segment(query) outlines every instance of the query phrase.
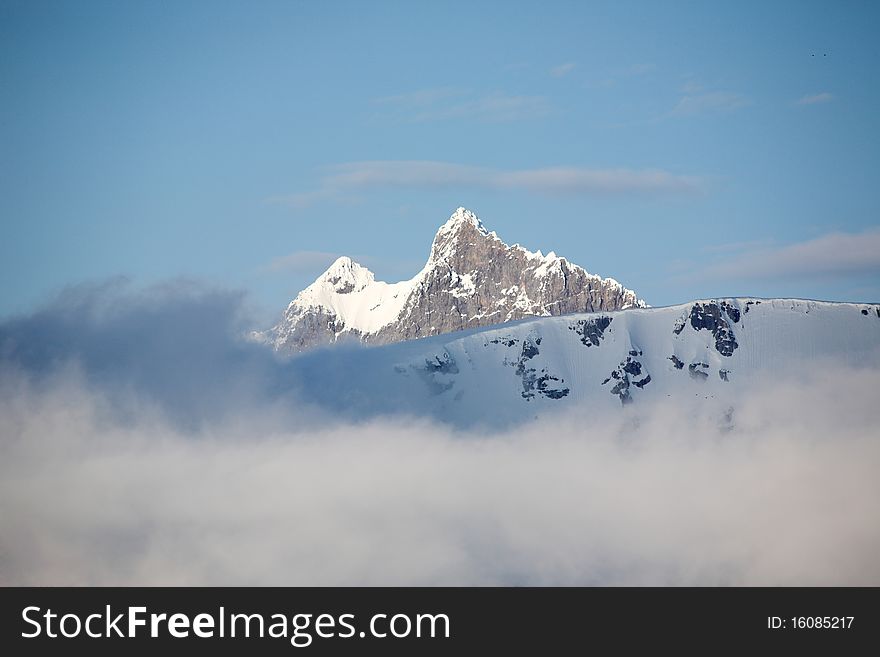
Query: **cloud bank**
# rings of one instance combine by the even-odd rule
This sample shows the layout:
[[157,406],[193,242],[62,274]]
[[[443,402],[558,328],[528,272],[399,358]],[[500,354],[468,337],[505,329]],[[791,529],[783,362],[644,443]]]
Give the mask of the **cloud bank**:
[[0,585],[127,584],[426,584],[430,585],[653,584],[880,584],[880,481],[876,476],[880,455],[873,410],[880,374],[870,369],[830,367],[789,380],[772,381],[737,401],[736,428],[724,433],[699,405],[596,416],[587,410],[495,433],[457,431],[425,420],[395,416],[339,420],[301,402],[288,365],[237,339],[242,303],[237,295],[202,289],[169,287],[138,292],[116,285],[69,292],[64,305],[0,324]]

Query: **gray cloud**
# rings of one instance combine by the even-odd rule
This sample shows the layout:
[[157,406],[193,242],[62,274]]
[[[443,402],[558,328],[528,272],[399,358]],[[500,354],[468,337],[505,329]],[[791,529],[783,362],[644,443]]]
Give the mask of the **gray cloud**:
[[810,95],[806,95],[797,100],[795,104],[802,105],[810,105],[830,102],[833,98],[833,94],[826,92],[819,93]]
[[880,229],[872,228],[859,233],[836,232],[805,241],[783,246],[750,248],[710,266],[706,273],[713,276],[722,277],[734,275],[738,277],[751,278],[785,277],[819,275],[842,275],[880,271]]
[[282,405],[291,397],[295,384],[286,365],[262,347],[239,339],[250,327],[245,300],[242,293],[217,289],[193,282],[177,281],[140,290],[121,279],[102,284],[71,287],[34,314],[0,322],[0,371],[18,371],[36,386],[59,377],[81,377],[86,385],[96,388],[112,402],[107,409],[124,419],[129,413],[129,407],[146,405],[172,423],[191,428],[221,422],[244,407]]
[[0,324],[0,585],[282,584],[880,584],[880,480],[876,476],[880,455],[874,407],[880,372],[816,361],[747,392],[736,401],[736,428],[721,433],[711,400],[602,415],[588,408],[494,433],[455,430],[423,420],[393,416],[341,420],[303,404],[296,392],[296,371],[236,337],[242,325],[240,295],[180,283],[138,291],[117,283],[71,290],[39,313]]
[[521,191],[549,195],[633,195],[656,194],[700,194],[706,186],[701,176],[678,174],[661,169],[637,169],[615,168],[598,169],[579,167],[549,167],[536,169],[506,170],[437,161],[404,161],[386,160],[354,162],[337,165],[328,169],[317,189],[273,198],[273,202],[283,202],[299,209],[319,200],[342,198],[353,191],[377,188],[473,188],[503,191]]

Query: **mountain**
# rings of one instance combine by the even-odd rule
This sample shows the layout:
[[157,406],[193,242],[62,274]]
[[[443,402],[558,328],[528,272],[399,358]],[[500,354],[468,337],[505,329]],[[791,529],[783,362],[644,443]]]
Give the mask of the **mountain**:
[[552,252],[547,255],[531,252],[518,245],[508,246],[493,232],[488,232],[474,212],[459,207],[435,235],[428,260],[423,269],[410,280],[391,284],[375,280],[373,273],[347,257],[338,258],[330,268],[291,302],[276,327],[256,336],[280,352],[295,353],[317,346],[350,340],[376,344],[386,344],[512,321],[531,316],[552,316],[585,311],[614,310],[646,306],[634,293],[614,280],[593,275]]
[[826,376],[836,367],[880,367],[880,305],[821,302],[791,299],[732,298],[704,300],[677,306],[547,317],[368,349],[339,348],[302,354],[290,361],[305,401],[330,409],[334,414],[360,416],[400,414],[432,418],[458,426],[503,426],[568,409],[591,413],[641,407],[655,400],[681,414],[693,401],[714,411],[721,426],[733,424],[737,400],[744,394],[786,382],[797,384],[805,376]]

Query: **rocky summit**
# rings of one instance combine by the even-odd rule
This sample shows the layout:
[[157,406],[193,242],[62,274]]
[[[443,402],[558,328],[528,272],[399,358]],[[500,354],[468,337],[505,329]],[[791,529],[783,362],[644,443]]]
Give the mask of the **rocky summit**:
[[410,280],[391,284],[375,280],[373,273],[346,257],[339,258],[311,285],[300,293],[288,306],[277,326],[256,336],[280,352],[293,353],[346,340],[377,344],[391,343],[502,323],[534,316],[554,316],[577,312],[610,311],[646,306],[634,293],[613,279],[597,276],[553,253],[531,252],[518,245],[508,246],[493,232],[489,232],[474,213],[459,207],[435,235],[428,260],[423,269]]

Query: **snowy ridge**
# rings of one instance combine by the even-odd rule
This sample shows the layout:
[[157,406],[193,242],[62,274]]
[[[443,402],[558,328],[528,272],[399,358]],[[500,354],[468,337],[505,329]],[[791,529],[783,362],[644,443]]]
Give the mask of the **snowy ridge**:
[[311,285],[300,293],[287,307],[280,322],[269,331],[255,335],[255,339],[272,344],[277,351],[295,352],[349,338],[368,343],[388,343],[514,320],[527,316],[548,316],[580,310],[619,309],[645,306],[644,302],[614,279],[594,275],[551,252],[545,256],[540,251],[532,252],[518,245],[508,246],[495,233],[487,230],[475,213],[460,206],[436,232],[425,267],[411,279],[395,283],[376,281],[372,272],[347,257],[340,257]]
[[[824,302],[793,299],[734,298],[701,300],[676,306],[581,314],[523,320],[503,325],[367,349],[323,350],[297,357],[290,362],[309,384],[303,388],[306,398],[340,412],[397,413],[427,416],[456,425],[500,425],[518,422],[567,409],[614,412],[655,402],[695,401],[715,410],[720,424],[735,422],[736,396],[754,386],[767,384],[834,366],[880,367],[880,305]],[[321,391],[335,390],[331,401]]]
[[410,280],[391,284],[375,280],[373,272],[344,256],[337,259],[314,283],[298,294],[288,307],[288,312],[321,310],[332,314],[341,319],[345,327],[365,333],[372,333],[394,321],[402,308],[418,277]]

